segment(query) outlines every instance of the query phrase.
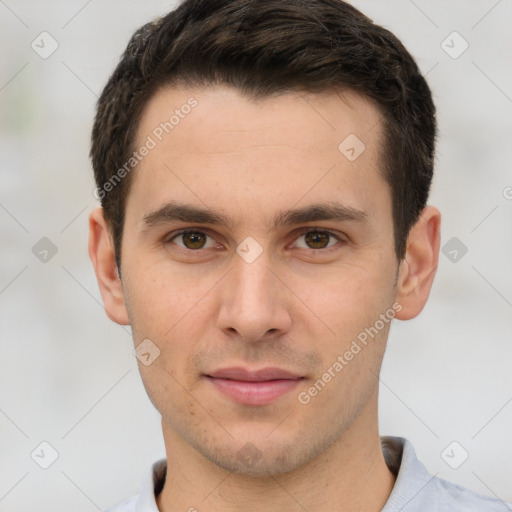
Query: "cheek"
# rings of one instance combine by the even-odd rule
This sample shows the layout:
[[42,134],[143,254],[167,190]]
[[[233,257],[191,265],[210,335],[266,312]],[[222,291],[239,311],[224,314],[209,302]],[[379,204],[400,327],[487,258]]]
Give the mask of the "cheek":
[[307,305],[311,304],[318,316],[338,334],[342,334],[350,325],[364,327],[370,322],[372,323],[389,308],[394,296],[394,275],[389,269],[377,264],[368,264],[363,263],[339,266],[326,275],[319,279],[315,286],[305,286],[302,281],[301,297]]
[[319,418],[326,414],[333,419],[333,426],[341,418],[340,428],[352,421],[378,389],[378,377],[385,349],[390,323],[380,320],[380,313],[393,312],[392,308],[381,308],[374,304],[370,305],[366,300],[358,304],[354,302],[343,310],[341,304],[337,311],[337,323],[334,316],[332,323],[335,335],[325,337],[317,348],[322,354],[322,367],[303,390],[298,402],[312,408],[310,414]]
[[[316,325],[325,332],[325,336],[314,336],[315,349],[322,355],[322,372],[329,370],[336,375],[329,387],[331,389],[343,387],[344,396],[350,396],[352,387],[369,386],[375,378],[370,371],[377,373],[382,360],[391,321],[395,312],[392,307],[394,300],[394,273],[375,261],[373,265],[360,264],[338,268],[336,274],[323,282],[323,286],[316,291],[310,290],[305,301],[322,321]],[[344,386],[344,382],[351,385]]]
[[177,266],[172,267],[164,261],[158,261],[152,260],[148,257],[131,261],[127,268],[125,287],[129,312],[133,328],[146,337],[143,331],[163,340],[173,333],[172,331],[183,323],[190,323],[190,317],[198,314],[198,308],[214,282],[213,278]]
[[[200,347],[201,341],[208,337],[204,333],[212,330],[213,315],[211,297],[208,293],[216,282],[212,277],[195,275],[165,264],[154,263],[144,268],[139,268],[135,272],[135,266],[131,267],[133,271],[127,274],[126,291],[129,298],[128,307],[134,340],[136,345],[149,338],[159,349],[159,357],[149,366],[145,366],[139,362],[140,373],[147,391],[154,403],[164,396],[181,397],[182,391],[179,382],[191,390],[196,383],[194,369],[191,365],[191,360]],[[135,280],[128,279],[130,275],[137,276]]]

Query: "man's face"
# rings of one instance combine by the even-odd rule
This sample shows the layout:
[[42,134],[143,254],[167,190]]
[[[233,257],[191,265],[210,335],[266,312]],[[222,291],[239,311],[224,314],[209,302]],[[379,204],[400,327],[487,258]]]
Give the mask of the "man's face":
[[[139,364],[146,391],[162,416],[165,437],[189,445],[202,456],[231,471],[249,474],[278,474],[302,466],[336,443],[345,434],[366,435],[376,429],[377,382],[389,326],[380,315],[392,318],[397,267],[394,245],[390,190],[378,171],[380,167],[381,114],[369,100],[350,92],[320,96],[292,93],[256,101],[247,99],[231,88],[188,89],[168,88],[159,91],[146,106],[137,132],[136,149],[148,143],[148,135],[156,144],[137,166],[127,201],[122,252],[122,282],[136,346],[148,338],[161,352],[150,365]],[[222,218],[179,217],[169,205],[205,210]],[[179,119],[166,134],[161,126],[178,109]],[[330,219],[321,209],[336,206],[340,215]],[[198,102],[193,108],[182,108],[192,97]],[[276,371],[252,373],[269,367]]]

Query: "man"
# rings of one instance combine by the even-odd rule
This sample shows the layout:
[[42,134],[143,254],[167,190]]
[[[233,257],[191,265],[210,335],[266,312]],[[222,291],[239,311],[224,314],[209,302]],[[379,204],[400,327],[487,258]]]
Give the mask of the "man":
[[507,511],[506,503],[481,496],[428,474],[407,439],[378,436],[378,377],[392,320],[417,317],[426,303],[438,263],[440,212],[426,203],[433,174],[435,110],[429,89],[411,56],[394,36],[340,0],[185,0],[175,11],[137,30],[100,98],[92,137],[91,154],[101,206],[90,215],[90,252],[108,316],[117,323],[131,325],[143,383],[153,404],[160,411],[167,458],[155,464],[140,493],[111,511],[385,511]]

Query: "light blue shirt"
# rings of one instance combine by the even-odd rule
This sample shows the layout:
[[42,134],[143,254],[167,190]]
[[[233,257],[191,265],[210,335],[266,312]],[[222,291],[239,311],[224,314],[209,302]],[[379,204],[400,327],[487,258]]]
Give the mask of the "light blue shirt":
[[[384,507],[380,512],[512,512],[512,504],[496,499],[480,495],[462,487],[431,475],[417,458],[414,449],[408,440],[398,437],[382,436],[381,441],[384,457],[387,465],[396,476],[396,481],[392,491]],[[155,495],[159,493],[164,485],[166,473],[166,459],[154,463],[142,486],[141,492],[107,511],[108,512],[159,512],[156,504]]]

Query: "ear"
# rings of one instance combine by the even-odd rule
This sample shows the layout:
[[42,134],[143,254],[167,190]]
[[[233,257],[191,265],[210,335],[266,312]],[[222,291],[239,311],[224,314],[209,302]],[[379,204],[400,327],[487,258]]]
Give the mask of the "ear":
[[98,207],[89,215],[89,255],[93,265],[102,297],[106,313],[110,319],[119,324],[126,325],[130,323],[125,303],[124,294],[115,259],[115,253],[111,236],[110,231],[103,215],[103,208]]
[[396,300],[402,305],[402,310],[396,313],[396,319],[407,320],[416,317],[422,310],[428,298],[438,264],[438,260],[440,244],[440,230],[441,214],[434,206],[427,206],[421,213],[417,222],[411,229],[408,238],[405,259],[401,261],[398,276]]

